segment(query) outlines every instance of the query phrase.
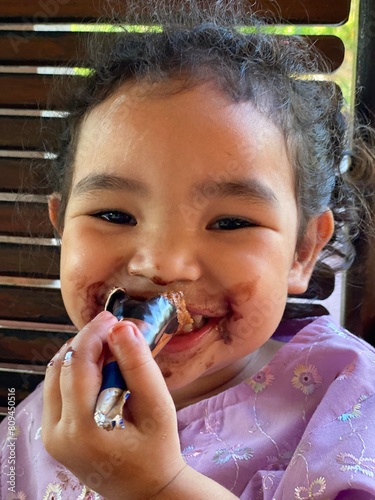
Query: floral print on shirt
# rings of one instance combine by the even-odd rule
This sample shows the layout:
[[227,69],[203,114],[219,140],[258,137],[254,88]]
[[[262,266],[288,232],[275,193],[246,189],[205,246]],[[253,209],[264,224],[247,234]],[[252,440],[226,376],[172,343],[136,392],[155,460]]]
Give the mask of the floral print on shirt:
[[[178,425],[182,454],[187,464],[221,484],[242,500],[329,500],[334,499],[343,491],[353,491],[353,500],[359,494],[367,500],[375,500],[375,350],[337,325],[329,316],[305,322],[302,329],[278,351],[268,364],[246,381],[219,394],[177,411]],[[42,385],[16,409],[16,419],[19,430],[17,438],[17,489],[8,496],[7,486],[2,473],[0,498],[6,500],[103,500],[99,494],[88,489],[69,471],[49,456],[44,449],[40,437],[42,406]],[[7,461],[6,439],[7,435],[6,422],[0,426],[0,434],[2,443],[1,468],[4,473]]]

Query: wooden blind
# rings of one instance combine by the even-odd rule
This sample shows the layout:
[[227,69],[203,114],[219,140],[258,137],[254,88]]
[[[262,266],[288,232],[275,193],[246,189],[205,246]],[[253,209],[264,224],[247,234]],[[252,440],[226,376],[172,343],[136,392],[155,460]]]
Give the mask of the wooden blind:
[[[51,154],[57,151],[56,132],[59,122],[58,105],[48,96],[56,71],[72,65],[86,55],[76,53],[88,34],[70,31],[69,23],[84,23],[108,15],[108,4],[102,0],[0,0],[0,405],[5,411],[7,387],[15,387],[18,401],[22,400],[42,380],[45,364],[74,331],[64,309],[59,288],[59,246],[53,238],[53,232],[47,216],[46,198],[47,192],[45,179],[49,169]],[[341,24],[349,18],[350,0],[279,0],[278,7],[274,0],[262,0],[255,4],[259,12],[280,15],[287,23],[306,24]],[[332,36],[324,37],[311,36],[310,41],[318,46],[330,62],[332,72],[341,65],[344,55],[344,46],[340,39]],[[112,8],[121,5],[126,10],[126,2],[112,2]]]
[[[55,21],[90,21],[102,16],[106,17],[111,10],[126,11],[127,1],[123,0],[105,1],[99,0],[0,0],[0,21],[17,21],[37,23]],[[272,0],[249,0],[249,4],[259,13],[265,15],[276,15],[293,24],[337,24],[345,22],[348,18],[350,7],[350,0],[338,0],[334,2],[325,0],[280,0],[276,2]],[[147,9],[143,14],[147,23]],[[228,4],[232,0],[227,0]],[[207,0],[207,4],[211,3]]]

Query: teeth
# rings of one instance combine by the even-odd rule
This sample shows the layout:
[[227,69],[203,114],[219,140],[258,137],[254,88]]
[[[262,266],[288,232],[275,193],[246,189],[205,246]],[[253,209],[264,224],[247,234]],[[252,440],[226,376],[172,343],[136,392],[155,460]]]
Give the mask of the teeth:
[[206,321],[202,315],[196,315],[192,316],[193,323],[187,324],[183,326],[182,331],[185,333],[189,333],[198,329],[205,325]]
[[192,316],[192,318],[194,322],[194,328],[198,329],[202,327],[205,323],[205,321],[202,315],[194,315],[196,316]]

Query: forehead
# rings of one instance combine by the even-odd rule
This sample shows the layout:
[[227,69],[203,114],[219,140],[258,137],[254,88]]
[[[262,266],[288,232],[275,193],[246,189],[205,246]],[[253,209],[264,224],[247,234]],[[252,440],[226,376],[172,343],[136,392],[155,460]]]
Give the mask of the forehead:
[[86,117],[82,124],[77,147],[74,178],[76,182],[94,168],[109,169],[113,166],[135,161],[138,175],[142,175],[142,165],[149,165],[151,160],[155,168],[161,169],[172,162],[177,173],[179,165],[192,170],[199,176],[214,166],[245,175],[248,167],[252,165],[267,172],[268,176],[282,177],[289,184],[294,186],[293,170],[288,157],[284,136],[275,124],[249,102],[236,102],[209,83],[200,84],[184,90],[177,84],[170,82],[155,84],[125,84],[105,101],[94,108]]

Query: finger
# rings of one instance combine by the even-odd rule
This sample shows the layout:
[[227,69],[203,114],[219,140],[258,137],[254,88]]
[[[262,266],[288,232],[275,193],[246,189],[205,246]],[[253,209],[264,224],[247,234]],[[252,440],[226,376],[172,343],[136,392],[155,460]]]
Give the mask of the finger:
[[174,405],[160,370],[153,358],[150,349],[141,332],[131,321],[121,321],[114,325],[111,329],[108,336],[108,343],[111,351],[116,358],[123,376],[124,376],[127,386],[131,393],[129,401],[134,422],[137,424],[141,418],[154,417],[158,409],[163,408],[166,412],[175,415],[175,410]]
[[62,406],[62,402],[60,388],[60,376],[62,360],[63,360],[68,349],[74,338],[71,338],[64,344],[47,365],[43,389],[43,405],[42,428],[45,429],[51,426],[53,427],[57,424],[61,417]]
[[101,383],[101,365],[103,349],[106,342],[109,328],[118,322],[118,321],[110,312],[104,311],[82,329],[71,344],[71,350],[66,353],[65,359],[62,363],[60,378],[60,386],[62,401],[62,408],[61,419],[66,422],[73,422],[78,425],[82,424],[86,426],[94,424],[94,411],[97,398]]

